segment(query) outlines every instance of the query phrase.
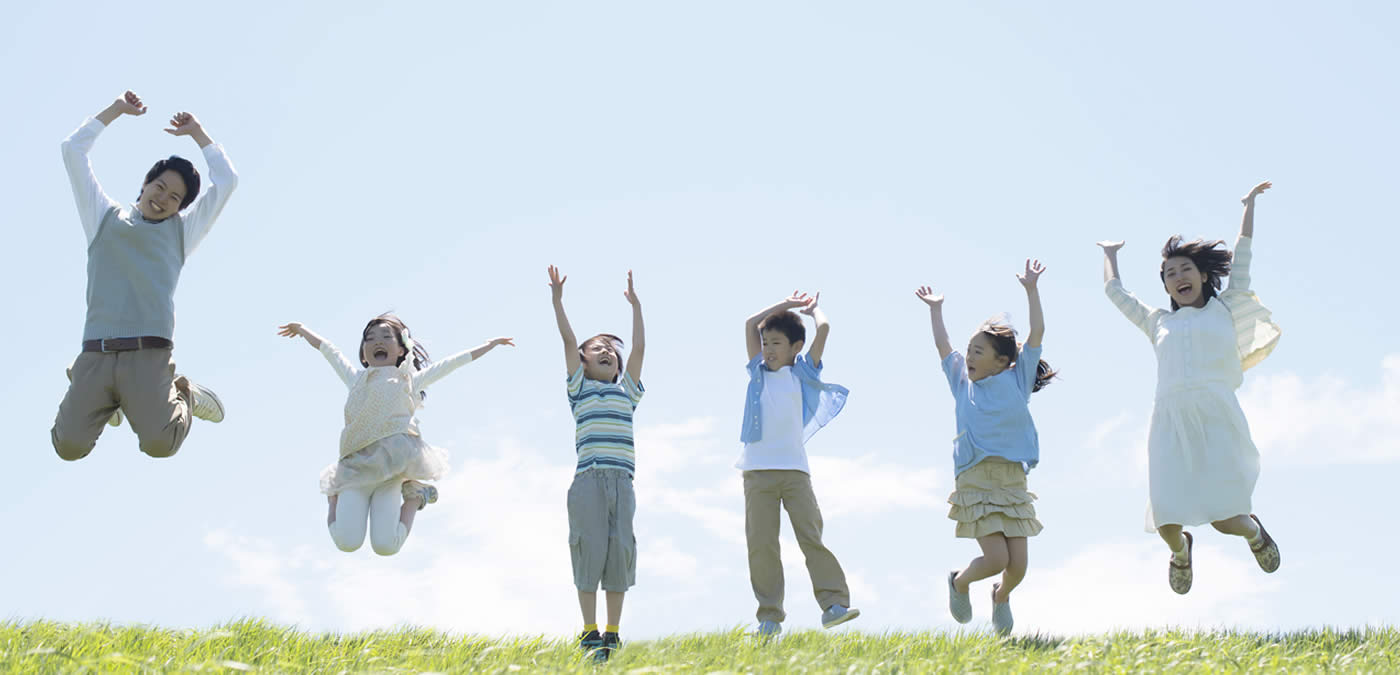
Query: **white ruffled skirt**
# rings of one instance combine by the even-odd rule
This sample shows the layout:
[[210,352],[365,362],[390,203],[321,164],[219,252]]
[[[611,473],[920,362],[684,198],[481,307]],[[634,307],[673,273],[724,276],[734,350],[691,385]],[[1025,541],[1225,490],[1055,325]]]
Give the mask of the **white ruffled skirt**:
[[1145,529],[1152,531],[1166,524],[1194,526],[1250,513],[1253,492],[1260,472],[1260,457],[1251,437],[1247,421],[1233,390],[1225,383],[1210,383],[1203,386],[1176,389],[1158,395],[1151,419],[1148,445],[1150,495]]
[[383,438],[356,452],[346,456],[323,470],[320,479],[320,491],[329,496],[354,488],[370,488],[391,480],[407,480],[432,481],[444,477],[449,470],[449,456],[445,450],[428,444],[416,435],[401,433]]

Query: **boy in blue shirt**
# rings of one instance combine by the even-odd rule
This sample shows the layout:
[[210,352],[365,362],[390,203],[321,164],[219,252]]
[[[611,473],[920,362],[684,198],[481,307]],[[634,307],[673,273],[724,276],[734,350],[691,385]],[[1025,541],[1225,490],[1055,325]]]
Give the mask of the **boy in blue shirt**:
[[[849,390],[820,380],[823,353],[830,325],[817,303],[819,295],[796,294],[748,318],[745,327],[749,378],[741,439],[745,446],[735,466],[743,472],[745,497],[746,533],[751,582],[758,604],[759,636],[776,636],[786,615],[783,609],[784,580],[779,546],[780,504],[785,508],[805,558],[816,599],[823,610],[822,625],[828,629],[859,616],[859,610],[849,608],[849,589],[840,563],[821,541],[823,522],[811,483],[804,443],[841,411]],[[816,331],[806,357],[800,355],[806,339],[803,320],[792,308],[815,319]]]

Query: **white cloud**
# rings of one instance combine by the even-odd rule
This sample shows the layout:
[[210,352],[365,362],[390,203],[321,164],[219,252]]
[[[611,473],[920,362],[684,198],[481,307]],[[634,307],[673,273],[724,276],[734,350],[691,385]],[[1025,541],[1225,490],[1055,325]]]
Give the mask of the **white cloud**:
[[1288,372],[1249,379],[1239,395],[1249,420],[1252,436],[1266,462],[1279,461],[1299,465],[1390,462],[1400,460],[1400,372],[1400,354],[1392,354],[1383,359],[1378,370],[1379,383],[1358,383],[1328,375],[1306,378]]

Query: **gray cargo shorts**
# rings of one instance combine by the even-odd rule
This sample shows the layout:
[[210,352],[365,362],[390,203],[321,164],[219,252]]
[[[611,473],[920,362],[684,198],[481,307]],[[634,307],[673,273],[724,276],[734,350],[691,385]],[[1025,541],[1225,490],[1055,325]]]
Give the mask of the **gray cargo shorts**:
[[568,493],[569,542],[575,584],[579,591],[596,592],[600,583],[604,591],[625,592],[635,584],[636,543],[633,531],[633,519],[636,507],[632,478],[625,469],[594,467],[576,475]]

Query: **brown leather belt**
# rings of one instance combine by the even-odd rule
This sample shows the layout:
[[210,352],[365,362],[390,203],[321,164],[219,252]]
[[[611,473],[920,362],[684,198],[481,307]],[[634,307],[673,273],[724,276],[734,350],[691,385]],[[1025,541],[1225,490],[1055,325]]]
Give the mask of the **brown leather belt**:
[[82,346],[84,352],[116,352],[133,351],[147,349],[154,349],[173,348],[173,342],[165,338],[153,336],[110,338],[83,341]]

